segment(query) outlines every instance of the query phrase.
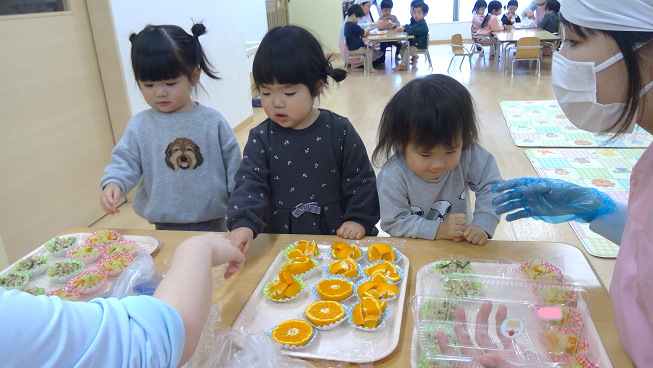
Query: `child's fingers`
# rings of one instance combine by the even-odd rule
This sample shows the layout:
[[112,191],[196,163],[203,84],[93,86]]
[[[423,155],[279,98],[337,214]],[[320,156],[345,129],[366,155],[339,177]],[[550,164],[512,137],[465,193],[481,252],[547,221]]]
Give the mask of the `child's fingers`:
[[487,238],[483,237],[482,237],[478,244],[478,245],[483,246],[486,244],[487,244],[488,240]]
[[365,234],[365,232],[363,231],[359,231],[358,233],[357,231],[356,238],[356,239],[360,239],[359,240],[363,238]]

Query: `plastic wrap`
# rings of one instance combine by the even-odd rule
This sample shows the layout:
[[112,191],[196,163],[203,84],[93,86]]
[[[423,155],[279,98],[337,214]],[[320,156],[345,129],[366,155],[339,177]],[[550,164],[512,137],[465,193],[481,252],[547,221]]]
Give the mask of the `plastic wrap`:
[[[411,354],[411,361],[415,367],[480,367],[477,360],[485,353],[497,353],[516,366],[522,367],[567,367],[575,359],[587,360],[598,365],[605,353],[589,315],[592,294],[586,286],[573,280],[566,275],[563,258],[557,255],[546,255],[520,264],[505,258],[499,261],[471,259],[456,255],[452,255],[427,265],[418,270],[416,282],[416,295],[411,298],[412,313],[415,324]],[[533,272],[524,273],[524,265],[542,265],[538,271],[551,276],[533,277]],[[446,286],[457,285],[462,292],[454,293]],[[504,308],[501,315],[499,308]]]
[[[404,277],[395,284],[399,287],[398,297],[387,301],[387,319],[377,330],[371,332],[358,330],[347,323],[341,323],[332,329],[321,331],[310,345],[295,351],[280,349],[283,354],[301,358],[319,360],[327,366],[342,367],[352,363],[367,367],[372,366],[372,362],[383,358],[393,352],[397,346],[402,326],[401,320],[406,292],[406,282]],[[311,292],[303,293],[296,298],[286,303],[280,303],[267,299],[263,294],[263,287],[277,277],[280,268],[287,258],[282,251],[276,258],[260,282],[257,288],[238,318],[233,325],[233,329],[241,336],[261,336],[272,327],[290,319],[303,319],[305,310],[307,306],[321,299]],[[315,258],[320,264],[315,273],[306,279],[306,287],[310,292],[317,282],[329,277],[328,268],[324,269],[331,258],[329,249],[332,243],[319,243],[320,257]],[[387,243],[400,252],[404,249],[404,241],[400,240],[379,241],[379,239],[368,238],[360,240],[338,239],[347,244],[358,244],[363,252],[368,246],[381,242]],[[398,259],[398,264],[405,274],[409,271],[409,260],[404,256]],[[352,296],[341,303],[349,309],[361,300]],[[370,264],[362,256],[359,262],[360,271]],[[363,278],[359,276],[349,280],[354,284]]]
[[149,254],[141,254],[134,258],[133,262],[123,271],[121,275],[117,277],[110,289],[100,297],[113,297],[120,299],[128,296],[145,295],[153,295],[154,291],[163,278],[156,268],[152,258]]

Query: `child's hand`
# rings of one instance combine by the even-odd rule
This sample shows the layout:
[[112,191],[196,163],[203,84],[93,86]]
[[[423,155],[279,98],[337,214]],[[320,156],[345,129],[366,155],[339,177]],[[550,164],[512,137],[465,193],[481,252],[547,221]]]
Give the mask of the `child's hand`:
[[242,254],[246,255],[253,240],[254,235],[252,230],[246,227],[240,227],[230,232],[228,236],[229,241],[231,241],[232,245],[239,249],[242,245]]
[[364,29],[364,36],[368,36],[371,30],[371,27],[368,27]]
[[112,215],[120,212],[116,207],[120,199],[121,195],[121,190],[119,185],[115,183],[110,183],[105,186],[101,195],[101,205],[103,209],[107,214]]
[[244,263],[245,258],[239,249],[235,248],[227,238],[220,234],[212,233],[207,233],[202,235],[194,236],[186,240],[185,242],[200,242],[210,246],[212,253],[212,266],[215,267],[229,262],[229,265],[224,274],[225,279],[228,279],[240,269]]
[[401,26],[399,26],[395,28],[395,31],[399,33],[404,32],[404,28]]
[[460,241],[464,239],[463,238],[465,227],[466,220],[464,213],[458,213],[450,215],[441,222],[436,233],[435,240],[445,239],[448,240]]
[[360,239],[364,237],[366,233],[364,227],[356,222],[348,221],[343,223],[336,233],[337,236],[349,239]]
[[466,226],[463,235],[464,239],[471,243],[482,246],[486,244],[488,240],[488,234],[484,230],[479,227],[471,224]]

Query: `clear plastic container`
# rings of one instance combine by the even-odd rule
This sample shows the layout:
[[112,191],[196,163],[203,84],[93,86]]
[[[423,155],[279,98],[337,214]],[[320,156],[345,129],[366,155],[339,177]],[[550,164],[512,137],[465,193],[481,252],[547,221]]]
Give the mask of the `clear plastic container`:
[[[591,294],[587,287],[573,283],[544,283],[520,278],[467,274],[436,274],[432,277],[422,278],[423,282],[428,279],[428,295],[417,295],[411,298],[411,306],[420,348],[423,354],[423,366],[445,367],[449,366],[480,367],[475,360],[486,353],[497,353],[516,366],[525,367],[552,367],[568,365],[574,356],[583,356],[589,349],[588,342],[583,335],[588,315]],[[438,345],[438,330],[449,340]],[[424,291],[424,285],[418,288]]]

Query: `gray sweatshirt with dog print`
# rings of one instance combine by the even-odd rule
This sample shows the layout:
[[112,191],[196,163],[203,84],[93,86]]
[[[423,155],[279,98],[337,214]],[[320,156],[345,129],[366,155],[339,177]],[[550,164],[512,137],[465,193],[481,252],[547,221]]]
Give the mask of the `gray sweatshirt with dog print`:
[[[439,178],[431,180],[413,172],[408,166],[402,151],[395,154],[384,164],[377,177],[377,184],[381,214],[381,228],[394,237],[407,237],[433,240],[441,223],[448,215],[456,213],[465,213],[469,223],[477,226],[484,230],[491,238],[500,220],[491,203],[495,196],[490,189],[493,185],[502,181],[498,167],[493,156],[480,145],[474,143],[462,151],[459,163],[455,168],[447,172]],[[474,191],[476,196],[475,207],[472,217],[467,213],[469,190]]]
[[206,221],[226,216],[226,208],[235,185],[234,177],[241,160],[241,151],[233,131],[223,116],[214,109],[199,104],[196,108],[188,112],[176,114],[165,113],[152,109],[141,112],[131,118],[121,139],[112,151],[112,163],[106,167],[100,182],[101,189],[110,183],[118,183],[124,196],[136,186],[136,193],[133,206],[135,213],[153,223],[190,223]]

